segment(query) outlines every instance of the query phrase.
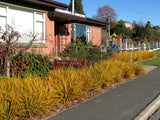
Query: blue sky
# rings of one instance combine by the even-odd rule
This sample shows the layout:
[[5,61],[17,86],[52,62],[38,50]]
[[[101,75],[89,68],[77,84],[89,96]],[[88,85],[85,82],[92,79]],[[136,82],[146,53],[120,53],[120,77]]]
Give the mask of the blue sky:
[[[133,22],[134,19],[137,23],[141,23],[145,24],[148,21],[150,21],[152,25],[159,25],[160,27],[160,0],[81,0],[83,1],[83,5],[84,11],[86,15],[86,16],[92,18],[92,16],[96,14],[99,7],[103,7],[104,5],[108,5],[114,9],[117,14],[117,20],[123,19],[121,20],[125,20],[123,21]],[[55,1],[67,4],[71,3],[70,2],[70,0],[55,0]]]

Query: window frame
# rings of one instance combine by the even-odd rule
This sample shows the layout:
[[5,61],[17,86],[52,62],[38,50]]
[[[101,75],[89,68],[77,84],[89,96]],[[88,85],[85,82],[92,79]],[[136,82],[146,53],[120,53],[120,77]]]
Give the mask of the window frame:
[[[0,17],[5,17],[6,19],[6,25],[9,25],[9,10],[13,10],[13,9],[27,12],[31,12],[33,15],[33,26],[32,31],[33,29],[33,35],[35,35],[36,31],[36,22],[38,22],[42,23],[42,32],[43,30],[42,35],[42,41],[38,40],[39,41],[35,41],[35,43],[46,43],[46,38],[45,34],[46,36],[45,30],[46,32],[45,24],[46,20],[45,22],[46,17],[45,19],[46,15],[45,17],[46,12],[44,11],[37,10],[30,8],[24,7],[26,8],[19,6],[5,5],[4,5],[0,3],[0,7],[4,8],[2,7],[6,8],[6,14],[0,13]],[[42,19],[37,19],[37,16],[35,15],[40,14],[42,15]],[[27,43],[30,41],[18,41],[18,43]]]
[[[76,35],[77,29],[76,31],[77,27],[76,28],[77,25],[81,26],[85,26],[86,34],[86,41],[87,43],[91,43],[92,41],[92,26],[82,24],[76,23],[72,23],[71,26],[71,30],[72,36],[71,34],[71,39],[73,39],[73,36],[72,25],[74,25],[74,33],[75,33],[74,37],[75,41],[77,36]],[[88,34],[86,33],[90,33],[90,40],[88,40]],[[90,28],[89,32],[88,30],[87,32],[87,28]]]
[[[86,39],[88,43],[91,43],[92,41],[92,27],[90,26],[86,26]],[[90,40],[88,40],[88,32],[90,36]],[[89,27],[89,31],[88,29]]]
[[[8,6],[5,6],[0,4],[0,8],[1,7],[6,9],[6,14],[0,13],[0,17],[2,17],[6,18],[6,26],[8,23],[8,13],[7,15],[8,11]],[[5,28],[4,29],[5,31]]]

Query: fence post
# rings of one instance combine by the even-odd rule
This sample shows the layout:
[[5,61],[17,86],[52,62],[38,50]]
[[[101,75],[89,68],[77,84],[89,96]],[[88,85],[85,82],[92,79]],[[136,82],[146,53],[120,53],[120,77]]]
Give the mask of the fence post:
[[84,69],[86,69],[86,59],[84,59],[83,62]]
[[102,47],[101,50],[101,61],[103,56],[102,55]]
[[132,50],[130,50],[131,61],[132,63]]
[[76,54],[78,50],[77,49],[77,45],[76,48]]
[[55,59],[54,60],[54,64],[56,72],[57,70],[57,61],[59,60]]
[[132,42],[132,51],[134,51],[134,44]]

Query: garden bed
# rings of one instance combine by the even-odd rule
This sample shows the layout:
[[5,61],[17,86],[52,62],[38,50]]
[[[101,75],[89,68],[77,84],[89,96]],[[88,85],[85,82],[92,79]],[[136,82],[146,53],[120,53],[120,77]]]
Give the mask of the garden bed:
[[[15,77],[9,78],[1,77],[0,82],[0,119],[18,119],[22,118],[27,119],[33,119],[37,116],[38,118],[49,114],[58,112],[72,106],[73,105],[78,104],[102,93],[114,87],[127,81],[127,80],[139,75],[144,74],[144,70],[141,65],[136,63],[128,62],[124,58],[124,53],[118,58],[123,58],[122,60],[115,57],[113,57],[108,60],[102,61],[89,66],[85,69],[73,69],[73,68],[54,70],[47,75],[43,77],[36,75],[29,75],[25,78],[13,78]],[[149,57],[151,53],[146,52]]]

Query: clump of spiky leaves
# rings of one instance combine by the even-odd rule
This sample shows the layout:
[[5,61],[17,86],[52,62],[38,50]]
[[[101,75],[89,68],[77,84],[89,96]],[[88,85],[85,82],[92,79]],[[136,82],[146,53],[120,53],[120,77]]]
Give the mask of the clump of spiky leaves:
[[144,73],[144,71],[141,66],[140,66],[135,63],[128,62],[115,59],[114,57],[109,60],[103,61],[99,63],[95,63],[94,65],[90,66],[85,69],[71,69],[73,68],[65,69],[60,69],[56,71],[52,71],[49,75],[43,78],[37,76],[33,76],[27,75],[29,76],[23,79],[17,78],[1,78],[0,81],[0,119],[4,119],[31,118],[47,113],[46,114],[60,106],[65,105],[70,106],[74,100],[84,100],[89,93],[93,92],[98,91],[104,88],[108,88],[114,84],[119,83],[124,78],[129,78],[134,76],[139,75]]
[[37,76],[28,76],[26,79],[10,78],[3,80],[5,79],[1,79],[0,84],[0,101],[1,99],[0,106],[0,119],[16,119],[16,117],[32,118],[32,117],[43,114],[44,113],[49,113],[50,111],[50,109],[52,109],[54,105],[57,105],[57,97],[55,93],[56,91],[52,90],[50,85],[49,82],[46,81]]
[[112,58],[123,61],[128,62],[132,61],[131,60],[131,58],[133,62],[138,62],[151,58],[155,58],[156,56],[155,52],[149,51],[136,51],[134,52],[128,52],[116,53],[112,54]]
[[66,69],[61,69],[56,71],[55,71],[51,73],[50,74],[48,77],[49,82],[51,86],[51,89],[54,89],[56,92],[57,96],[59,96],[59,101],[62,103],[67,103],[71,101],[83,93],[84,85],[83,87],[84,82],[87,78],[86,76],[82,75],[81,76],[82,70],[78,69],[76,70],[70,69],[64,70]]

